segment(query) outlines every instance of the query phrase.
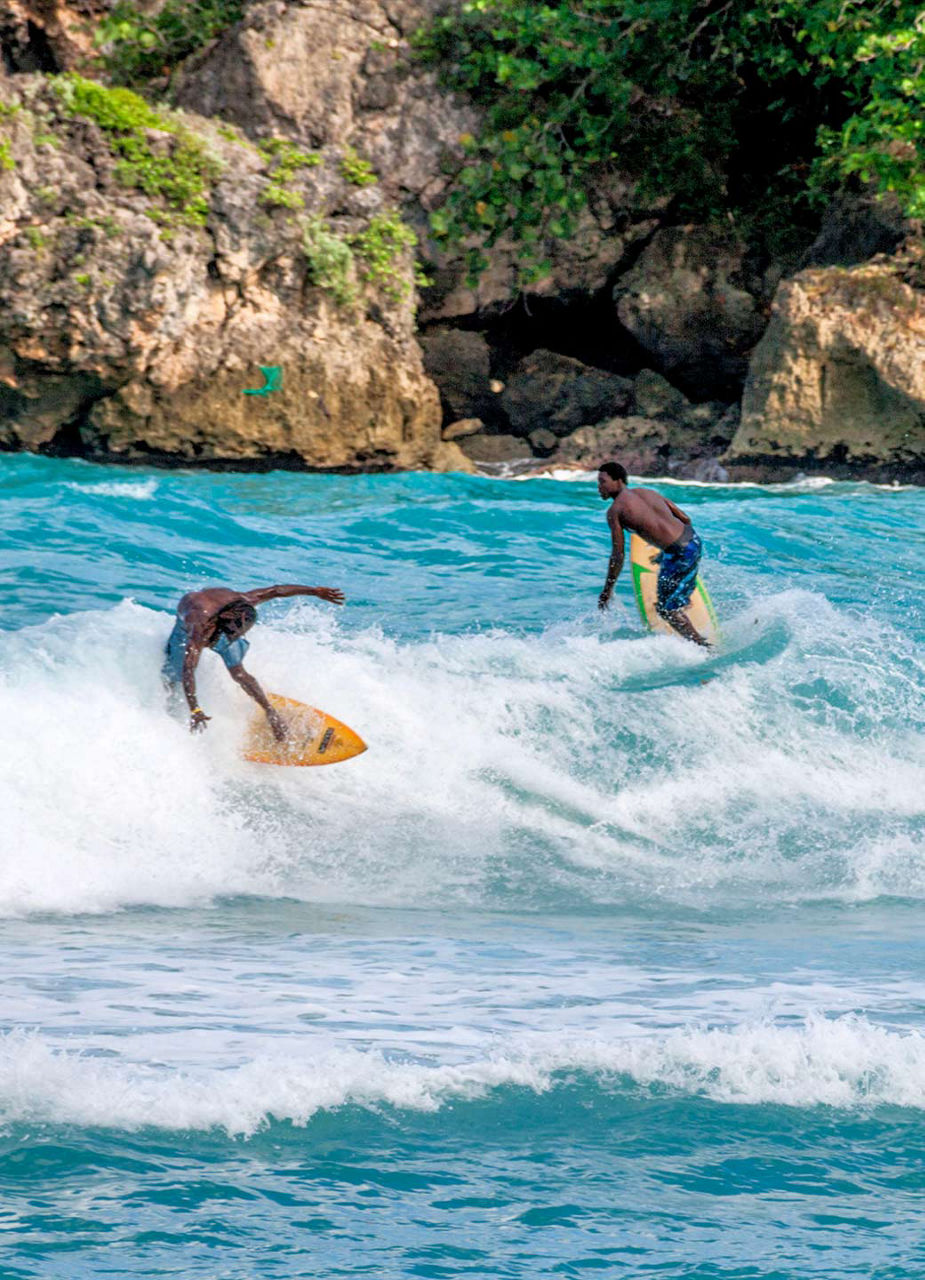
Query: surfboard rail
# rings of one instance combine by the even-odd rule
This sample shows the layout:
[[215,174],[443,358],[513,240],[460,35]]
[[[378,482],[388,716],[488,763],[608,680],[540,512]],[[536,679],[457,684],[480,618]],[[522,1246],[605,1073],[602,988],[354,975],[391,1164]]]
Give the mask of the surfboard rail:
[[283,720],[287,729],[287,738],[281,742],[276,740],[263,709],[256,710],[249,723],[242,752],[245,759],[251,762],[281,766],[310,767],[344,762],[368,750],[364,740],[347,725],[319,709],[275,693],[267,693],[268,700]]
[[[630,562],[634,593],[641,617],[653,632],[678,636],[670,624],[658,615],[656,608],[657,584],[659,566],[655,561],[661,550],[633,531],[630,540]],[[690,603],[685,612],[695,629],[712,645],[719,640],[719,622],[710,596],[700,576],[698,575]]]

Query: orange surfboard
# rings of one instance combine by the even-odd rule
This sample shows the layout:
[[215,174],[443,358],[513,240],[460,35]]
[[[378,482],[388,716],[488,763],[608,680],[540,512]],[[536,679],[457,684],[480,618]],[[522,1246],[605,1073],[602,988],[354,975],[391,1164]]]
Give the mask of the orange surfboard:
[[256,711],[249,724],[243,752],[244,758],[253,762],[285,766],[315,766],[342,762],[367,751],[367,744],[349,727],[326,713],[295,700],[268,692],[267,698],[286,724],[287,738],[281,742],[277,741],[262,710]]

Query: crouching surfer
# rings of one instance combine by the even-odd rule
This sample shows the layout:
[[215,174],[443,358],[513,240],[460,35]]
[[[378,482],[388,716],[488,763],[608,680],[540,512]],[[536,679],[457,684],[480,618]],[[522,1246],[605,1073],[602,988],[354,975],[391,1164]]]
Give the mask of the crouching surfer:
[[613,500],[606,516],[611,530],[612,548],[605,584],[599,598],[599,609],[606,610],[624,561],[624,530],[629,529],[660,549],[656,607],[658,613],[680,636],[709,649],[709,643],[693,626],[686,612],[696,585],[702,545],[689,517],[673,503],[654,490],[643,487],[628,489],[626,468],[615,462],[604,462],[598,471],[598,490],[602,499]]
[[240,593],[220,586],[187,593],[178,604],[176,622],[167,643],[162,673],[165,684],[172,693],[178,693],[181,686],[189,708],[191,732],[203,730],[210,718],[198,706],[195,673],[203,649],[210,649],[222,658],[232,679],[263,708],[275,737],[279,742],[287,736],[285,726],[277,711],[272,707],[258,682],[242,665],[249,643],[244,637],[257,620],[256,606],[271,600],[303,595],[314,596],[334,604],[344,604],[344,595],[340,590],[324,587],[311,587],[291,584],[271,586]]

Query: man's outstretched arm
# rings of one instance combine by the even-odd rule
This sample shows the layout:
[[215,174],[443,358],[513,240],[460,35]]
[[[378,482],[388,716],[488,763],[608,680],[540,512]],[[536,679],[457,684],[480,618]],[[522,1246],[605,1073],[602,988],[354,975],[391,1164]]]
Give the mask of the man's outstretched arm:
[[273,708],[257,680],[240,665],[228,668],[230,676],[252,698],[259,704],[266,714],[275,738],[279,741],[285,740],[286,734],[285,725],[277,711]]
[[334,604],[344,604],[344,594],[340,590],[326,587],[313,587],[295,584],[281,584],[240,593],[240,599],[253,606],[257,606],[270,600],[303,595],[309,595],[314,596]]
[[600,610],[607,610],[614,586],[623,567],[625,553],[624,544],[624,530],[616,513],[611,510],[608,514],[608,521],[610,525],[612,538],[612,547],[605,584],[599,597],[598,606]]

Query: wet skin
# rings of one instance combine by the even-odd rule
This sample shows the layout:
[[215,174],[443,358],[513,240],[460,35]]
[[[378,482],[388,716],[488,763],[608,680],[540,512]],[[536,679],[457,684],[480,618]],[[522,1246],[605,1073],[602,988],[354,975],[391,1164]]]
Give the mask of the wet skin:
[[[602,611],[608,608],[614,586],[622,569],[625,556],[624,530],[635,532],[663,551],[672,545],[692,522],[686,514],[667,498],[653,490],[643,487],[630,490],[623,481],[600,472],[598,476],[598,490],[602,499],[611,500],[607,518],[611,533],[612,547],[605,585],[599,597],[598,606]],[[659,612],[680,636],[704,647],[709,647],[708,642],[692,625],[684,610]]]
[[[311,587],[293,584],[284,584],[240,592],[222,587],[214,587],[188,593],[178,603],[177,613],[184,626],[187,636],[183,661],[182,684],[190,711],[190,731],[195,732],[205,729],[209,718],[198,705],[195,674],[202,651],[213,646],[223,634],[232,642],[246,634],[254,624],[255,618],[252,611],[260,604],[275,599],[304,595],[310,595],[335,604],[344,604],[344,595],[340,590],[324,587]],[[268,700],[258,681],[239,664],[228,670],[231,678],[264,709],[276,740],[283,740],[286,735],[285,725]]]

